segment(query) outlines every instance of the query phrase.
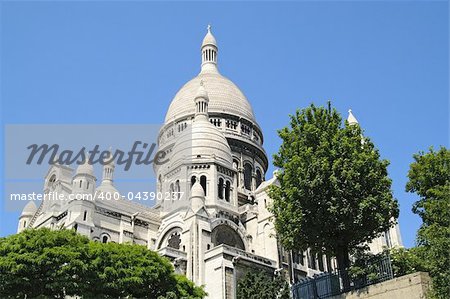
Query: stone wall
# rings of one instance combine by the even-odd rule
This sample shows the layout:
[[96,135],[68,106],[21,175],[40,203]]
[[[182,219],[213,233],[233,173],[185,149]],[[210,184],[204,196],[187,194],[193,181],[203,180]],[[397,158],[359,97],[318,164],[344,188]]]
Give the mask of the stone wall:
[[342,294],[338,296],[331,297],[331,299],[406,299],[425,299],[427,291],[431,284],[428,273],[422,272],[415,272],[417,273],[410,274],[387,281],[369,286],[355,291]]

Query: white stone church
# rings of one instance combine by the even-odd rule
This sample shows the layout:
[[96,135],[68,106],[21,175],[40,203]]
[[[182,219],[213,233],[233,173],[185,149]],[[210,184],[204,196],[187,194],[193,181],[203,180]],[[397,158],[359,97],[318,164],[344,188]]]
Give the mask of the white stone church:
[[[263,146],[264,137],[255,117],[250,103],[238,87],[219,72],[217,64],[218,58],[218,47],[209,27],[201,47],[201,72],[181,88],[170,103],[158,141],[159,149],[167,153],[170,162],[154,166],[157,182],[157,192],[177,194],[172,200],[160,201],[152,208],[125,199],[117,200],[85,200],[43,201],[38,208],[32,200],[26,205],[19,219],[18,231],[31,227],[72,228],[94,240],[101,242],[128,242],[144,245],[171,259],[177,272],[183,273],[198,285],[204,285],[211,299],[235,298],[236,283],[248,269],[260,269],[276,275],[284,268],[291,281],[335,268],[335,259],[310,252],[292,252],[284,250],[277,241],[270,213],[267,208],[271,201],[266,189],[277,182],[275,177],[265,180],[269,162]],[[66,194],[121,194],[114,186],[113,176],[115,167],[113,163],[104,166],[102,182],[97,186],[93,166],[86,163],[79,166],[74,173],[71,167],[56,164],[50,167],[45,178],[44,193],[55,192]],[[397,225],[369,244],[373,252],[380,252],[383,247],[401,246],[399,230]],[[355,124],[356,120],[350,112],[348,121]]]

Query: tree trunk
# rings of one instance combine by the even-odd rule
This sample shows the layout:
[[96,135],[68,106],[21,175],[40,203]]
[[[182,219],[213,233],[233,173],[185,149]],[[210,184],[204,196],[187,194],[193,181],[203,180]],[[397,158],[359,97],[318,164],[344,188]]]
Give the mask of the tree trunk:
[[339,272],[342,280],[343,287],[343,291],[346,292],[350,290],[350,279],[348,271],[348,269],[350,265],[349,252],[347,246],[342,246],[344,247],[339,247],[336,252],[336,256],[338,267]]

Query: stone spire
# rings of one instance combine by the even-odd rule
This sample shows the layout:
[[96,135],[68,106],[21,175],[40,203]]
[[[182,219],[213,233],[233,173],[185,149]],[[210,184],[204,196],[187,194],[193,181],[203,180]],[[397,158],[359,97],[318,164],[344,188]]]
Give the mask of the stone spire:
[[215,38],[211,32],[211,27],[209,24],[207,28],[207,33],[204,38],[202,43],[201,50],[202,59],[201,70],[202,73],[207,72],[217,72],[217,56],[218,50],[217,43]]
[[191,203],[191,207],[195,214],[195,212],[196,212],[204,206],[205,194],[203,188],[197,180],[196,180],[191,189],[191,197],[190,195]]
[[201,81],[194,100],[195,102],[196,110],[195,115],[195,119],[198,119],[203,118],[207,120],[208,118],[208,109],[209,97],[204,85],[203,81]]
[[94,169],[92,165],[89,160],[90,160],[90,158],[86,153],[85,156],[83,163],[78,166],[76,171],[76,175],[82,175],[80,174],[94,176]]
[[354,115],[353,114],[351,109],[349,109],[348,112],[349,114],[347,120],[349,124],[349,125],[353,125],[358,124],[358,122]]
[[72,190],[73,193],[84,193],[82,194],[91,193],[94,191],[96,178],[95,178],[93,165],[90,162],[90,158],[85,152],[83,163],[78,166],[74,176],[72,180],[73,185]]
[[[108,155],[103,161],[104,164],[103,169],[103,174],[102,181],[99,187],[97,188],[98,194],[105,194],[109,193],[112,194],[110,198],[111,199],[117,199],[121,198],[119,191],[114,187],[113,181],[115,165],[111,147],[110,146]],[[103,196],[101,199],[105,199]]]
[[112,149],[110,146],[109,150],[109,154],[107,158],[102,162],[104,162],[103,171],[103,175],[102,180],[103,182],[107,181],[112,183],[114,174],[115,165],[114,161],[114,157],[112,155]]

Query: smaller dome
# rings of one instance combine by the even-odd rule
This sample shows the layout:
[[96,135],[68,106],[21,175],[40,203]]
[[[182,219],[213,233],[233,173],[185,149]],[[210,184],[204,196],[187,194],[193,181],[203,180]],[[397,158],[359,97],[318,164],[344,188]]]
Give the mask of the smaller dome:
[[103,180],[99,187],[96,189],[96,193],[99,194],[110,194],[112,195],[110,199],[117,199],[121,198],[120,192],[118,191],[112,182],[107,180]]
[[202,48],[208,45],[211,45],[217,47],[217,43],[215,37],[212,35],[211,30],[211,26],[209,25],[208,24],[207,31],[208,29],[207,33],[204,38],[202,44]]
[[205,194],[202,186],[196,181],[192,187],[191,190],[191,197],[205,197]]
[[219,131],[219,129],[209,122],[206,117],[204,118],[195,118],[190,126],[178,137],[172,150],[171,163],[173,164],[179,161],[187,161],[192,162],[212,159],[219,162],[231,169],[232,165],[232,157],[230,147],[223,133]]
[[25,206],[22,211],[21,216],[32,216],[36,213],[37,209],[36,205],[35,205],[34,201],[29,201]]
[[89,163],[89,159],[87,158],[86,158],[83,164],[79,165],[76,171],[76,175],[81,174],[85,174],[89,175],[94,176],[94,170],[93,166]]
[[223,133],[208,120],[208,95],[201,81],[195,100],[191,105],[196,107],[195,117],[190,126],[178,136],[172,149],[171,161],[172,165],[180,161],[198,162],[203,161],[216,161],[230,168],[232,167],[232,160],[231,149]]

